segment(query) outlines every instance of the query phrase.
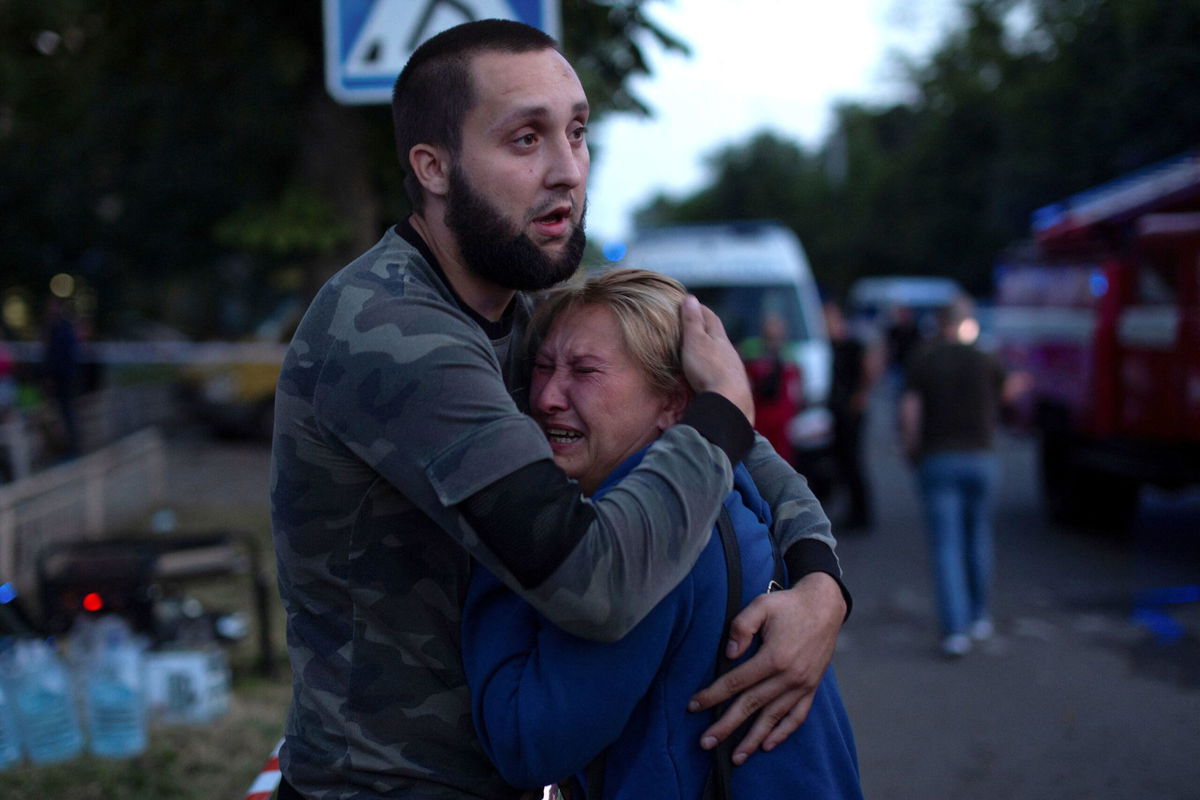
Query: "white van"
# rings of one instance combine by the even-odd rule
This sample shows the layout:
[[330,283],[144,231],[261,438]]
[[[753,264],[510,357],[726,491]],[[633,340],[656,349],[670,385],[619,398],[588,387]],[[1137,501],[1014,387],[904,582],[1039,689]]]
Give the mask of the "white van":
[[647,268],[674,277],[719,315],[733,344],[740,346],[758,336],[764,315],[777,313],[786,321],[791,341],[791,350],[801,370],[807,404],[806,420],[796,426],[799,447],[818,445],[826,437],[824,405],[831,385],[832,358],[818,291],[805,253],[797,237],[783,225],[767,222],[738,222],[677,226],[640,230],[617,266]]

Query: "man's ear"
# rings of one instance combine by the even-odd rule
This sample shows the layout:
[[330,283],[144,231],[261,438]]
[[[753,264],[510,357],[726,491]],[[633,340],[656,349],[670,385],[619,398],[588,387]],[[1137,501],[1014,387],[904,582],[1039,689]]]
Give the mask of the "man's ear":
[[692,394],[685,381],[680,379],[668,394],[657,421],[657,425],[660,431],[664,431],[678,422],[687,406]]
[[417,144],[409,150],[409,164],[410,168],[425,190],[431,194],[444,197],[449,192],[449,177],[451,166],[447,153],[443,148],[427,144]]

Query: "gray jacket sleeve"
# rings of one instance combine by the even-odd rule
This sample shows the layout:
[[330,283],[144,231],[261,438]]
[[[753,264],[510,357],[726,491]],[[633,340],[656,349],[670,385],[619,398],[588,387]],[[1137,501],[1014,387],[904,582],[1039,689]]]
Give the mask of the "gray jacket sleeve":
[[836,543],[829,520],[804,477],[778,455],[764,437],[756,434],[754,447],[744,461],[760,493],[772,509],[772,534],[788,568],[789,580],[793,583],[811,572],[824,572],[837,579],[847,605],[847,617],[853,600],[842,578],[842,570],[835,552]]
[[576,635],[599,640],[618,639],[632,628],[686,575],[709,536],[697,531],[710,530],[718,510],[730,460],[740,460],[751,445],[752,433],[742,414],[723,398],[702,395],[693,402],[682,423],[671,428],[652,445],[640,465],[595,503],[580,497],[578,487],[550,462],[529,465],[472,495],[461,504],[462,513],[489,551],[505,568],[497,573],[517,592],[559,626]]

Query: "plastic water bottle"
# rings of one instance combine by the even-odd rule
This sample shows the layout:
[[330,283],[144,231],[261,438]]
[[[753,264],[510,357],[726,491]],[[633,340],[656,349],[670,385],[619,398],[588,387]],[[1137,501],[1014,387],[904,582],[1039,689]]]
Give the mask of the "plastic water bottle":
[[74,704],[69,676],[63,661],[47,643],[39,640],[30,640],[16,644],[14,685],[16,715],[23,743],[31,761],[37,765],[64,761],[81,754],[83,738]]
[[142,648],[135,641],[128,627],[118,618],[112,618],[113,622],[102,629],[87,659],[83,680],[86,715],[90,737],[90,749],[95,755],[108,758],[127,758],[143,752],[147,744],[145,712],[142,696]]
[[0,770],[5,769],[20,761],[21,757],[20,737],[14,710],[11,705],[11,696],[4,686],[0,684]]

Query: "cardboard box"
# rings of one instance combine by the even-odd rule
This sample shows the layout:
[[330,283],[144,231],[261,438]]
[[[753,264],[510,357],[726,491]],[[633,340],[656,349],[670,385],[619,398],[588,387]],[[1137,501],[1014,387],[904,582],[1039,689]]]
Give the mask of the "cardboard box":
[[225,653],[218,649],[208,650],[172,650],[146,653],[144,667],[145,698],[151,721],[171,724],[201,724],[209,722],[226,713],[229,709],[231,676]]

